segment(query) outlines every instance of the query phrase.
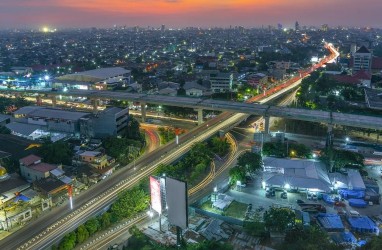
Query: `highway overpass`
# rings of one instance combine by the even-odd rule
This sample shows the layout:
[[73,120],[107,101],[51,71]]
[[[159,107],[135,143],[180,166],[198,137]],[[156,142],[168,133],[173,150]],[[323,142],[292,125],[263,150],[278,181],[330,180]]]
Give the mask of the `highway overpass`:
[[192,108],[200,112],[198,115],[201,122],[201,110],[215,110],[234,113],[243,113],[253,115],[258,115],[266,117],[276,117],[315,122],[321,122],[335,125],[340,125],[380,130],[382,127],[382,117],[359,115],[336,112],[322,111],[273,106],[268,105],[216,100],[204,98],[179,97],[129,93],[109,91],[81,90],[71,90],[66,92],[27,90],[10,90],[0,89],[0,93],[17,94],[17,95],[34,94],[51,98],[55,98],[59,96],[86,97],[92,100],[110,99],[111,100],[123,100],[141,103],[142,109],[142,116],[145,117],[145,104],[149,103],[153,104]]

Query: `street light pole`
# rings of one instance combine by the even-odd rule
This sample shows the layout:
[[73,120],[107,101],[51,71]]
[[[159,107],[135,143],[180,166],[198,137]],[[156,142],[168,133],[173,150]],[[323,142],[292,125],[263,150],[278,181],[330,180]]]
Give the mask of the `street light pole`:
[[286,140],[287,144],[287,157],[289,157],[289,142],[290,141]]

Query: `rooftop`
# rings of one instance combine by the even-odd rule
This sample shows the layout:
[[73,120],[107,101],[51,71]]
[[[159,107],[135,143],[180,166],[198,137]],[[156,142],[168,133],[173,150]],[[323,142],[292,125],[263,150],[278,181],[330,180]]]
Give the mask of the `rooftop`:
[[30,186],[28,182],[27,182],[23,179],[16,173],[12,173],[11,175],[10,173],[10,178],[5,180],[1,181],[0,190],[0,194],[8,192],[12,190],[19,191],[21,191]]
[[370,53],[370,52],[365,46],[361,46],[356,52],[357,53]]
[[47,178],[46,178],[36,181],[36,185],[42,190],[48,193],[55,190],[56,189],[66,185],[64,182],[58,179],[54,179],[54,178],[49,177]]
[[80,156],[82,156],[95,157],[103,153],[99,152],[100,151],[86,151],[80,154]]
[[20,162],[21,163],[26,166],[30,166],[30,165],[34,164],[34,163],[42,160],[42,158],[33,154],[31,154],[19,160]]
[[13,113],[16,114],[22,114],[26,115],[30,117],[37,117],[55,119],[76,120],[77,120],[85,116],[89,115],[89,113],[72,111],[63,110],[61,109],[47,108],[31,106],[27,106],[22,108]]
[[55,78],[58,80],[67,80],[71,81],[90,82],[96,82],[104,80],[110,78],[115,77],[126,74],[131,72],[132,71],[119,67],[111,67],[109,68],[103,68],[85,71],[72,74],[70,74],[62,76]]
[[22,158],[36,152],[37,147],[34,147],[27,149],[29,145],[37,143],[35,142],[15,135],[9,134],[0,134],[0,150],[6,152],[10,153],[12,156],[18,159]]
[[11,122],[11,123],[4,125],[13,132],[27,136],[29,136],[34,132],[37,130],[44,130],[43,126],[32,124],[23,123],[15,122]]
[[6,120],[11,118],[11,116],[9,115],[0,114],[0,123],[6,121]]
[[201,85],[194,81],[190,81],[192,82],[186,82],[183,87],[185,90],[192,89],[207,90],[207,88]]
[[382,91],[380,90],[366,88],[364,89],[365,93],[365,97],[367,106],[372,109],[378,109],[382,110]]
[[34,165],[27,166],[32,169],[43,173],[48,172],[57,168],[57,166],[55,165],[50,164],[42,162]]
[[267,185],[271,185],[283,187],[287,184],[292,188],[299,188],[316,189],[324,191],[330,191],[332,186],[329,178],[324,164],[318,161],[312,160],[291,159],[275,158],[271,157],[267,157],[263,159],[266,170],[268,168],[275,171],[268,171],[265,176],[265,178]]

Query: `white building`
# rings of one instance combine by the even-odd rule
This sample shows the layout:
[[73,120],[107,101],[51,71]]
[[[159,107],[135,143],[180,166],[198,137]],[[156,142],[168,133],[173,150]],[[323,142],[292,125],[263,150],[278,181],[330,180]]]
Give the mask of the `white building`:
[[103,68],[85,71],[72,74],[65,75],[58,77],[54,80],[53,87],[58,88],[65,88],[63,87],[78,89],[92,89],[103,90],[112,89],[116,87],[121,85],[130,83],[131,71],[120,67],[112,67],[108,68]]
[[231,73],[218,73],[216,74],[212,74],[210,75],[211,91],[214,93],[220,93],[229,92],[232,90],[233,78],[233,74]]
[[361,46],[354,54],[353,59],[353,72],[356,72],[362,70],[369,71],[371,70],[372,54],[365,46]]

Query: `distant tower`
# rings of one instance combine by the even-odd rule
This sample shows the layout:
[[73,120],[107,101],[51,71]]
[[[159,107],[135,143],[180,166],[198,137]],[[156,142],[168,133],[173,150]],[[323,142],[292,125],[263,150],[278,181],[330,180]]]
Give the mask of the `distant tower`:
[[163,23],[161,26],[161,32],[164,32],[166,29],[165,25]]
[[300,30],[300,26],[297,20],[295,23],[295,31],[296,31]]
[[282,24],[278,23],[277,28],[278,26],[278,30],[282,30],[283,26]]

